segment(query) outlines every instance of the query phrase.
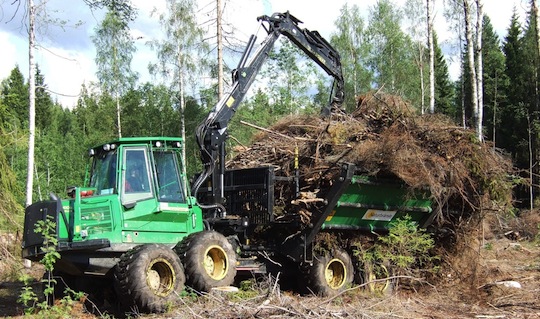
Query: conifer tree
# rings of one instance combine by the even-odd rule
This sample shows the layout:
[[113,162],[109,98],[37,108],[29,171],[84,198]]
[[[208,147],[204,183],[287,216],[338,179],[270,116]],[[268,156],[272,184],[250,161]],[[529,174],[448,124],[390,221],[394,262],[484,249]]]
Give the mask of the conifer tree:
[[523,51],[522,30],[516,10],[514,9],[509,28],[503,44],[503,52],[505,56],[505,73],[510,84],[505,91],[506,100],[501,106],[501,121],[500,134],[498,139],[501,147],[505,148],[512,156],[517,166],[523,168],[528,167],[527,144],[528,136],[527,127],[527,111],[524,106],[524,102],[523,97],[525,93],[524,87],[525,61],[524,62]]
[[457,120],[457,112],[454,100],[455,96],[454,87],[451,81],[448,66],[441,48],[438,43],[438,38],[436,33],[433,34],[434,57],[435,103],[435,112],[445,114]]
[[36,65],[36,108],[36,129],[39,131],[43,131],[49,126],[51,119],[51,115],[52,109],[54,104],[50,95],[47,90],[47,86],[45,82],[45,78],[40,69],[38,65]]
[[9,77],[6,79],[2,89],[2,99],[11,118],[4,124],[14,130],[28,129],[28,87],[22,73],[17,65],[10,73]]
[[8,111],[7,105],[4,103],[3,94],[0,98],[0,182],[0,229],[7,230],[13,230],[20,229],[22,216],[22,207],[18,203],[18,199],[23,196],[16,181],[16,177],[9,163],[4,151],[6,146],[13,144],[13,135],[8,133],[7,127],[10,126],[6,123],[11,117]]
[[486,138],[495,142],[496,146],[498,131],[501,121],[501,115],[500,108],[504,101],[506,88],[508,81],[505,72],[505,59],[501,49],[501,45],[498,37],[494,30],[489,17],[484,15],[482,38],[483,48],[483,83],[484,105],[485,115],[484,119]]
[[540,152],[539,145],[540,108],[539,79],[540,64],[539,59],[539,53],[537,35],[537,18],[534,3],[530,2],[531,6],[527,16],[525,31],[523,37],[523,43],[522,50],[524,63],[527,67],[524,70],[524,86],[525,94],[523,97],[524,105],[527,110],[528,146],[528,168],[531,185],[529,189],[529,208],[533,209],[536,185],[538,186],[540,169],[537,164]]
[[[8,141],[2,149],[8,163],[15,177],[18,189],[24,190],[27,173],[27,154],[28,148],[27,143],[29,116],[29,95],[28,86],[18,66],[11,71],[9,77],[3,81],[1,96],[1,100],[5,110],[3,113],[4,120],[2,125],[4,132],[10,136]],[[25,198],[16,198],[24,203]]]

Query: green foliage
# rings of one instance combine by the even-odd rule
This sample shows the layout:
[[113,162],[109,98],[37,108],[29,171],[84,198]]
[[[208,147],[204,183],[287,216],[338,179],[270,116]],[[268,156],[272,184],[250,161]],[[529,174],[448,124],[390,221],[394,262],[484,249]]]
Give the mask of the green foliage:
[[[108,10],[102,22],[95,30],[95,35],[92,39],[96,47],[96,56],[95,60],[98,69],[97,75],[102,89],[114,97],[116,103],[117,127],[118,137],[122,137],[121,122],[121,112],[120,97],[133,87],[137,78],[137,73],[131,70],[131,65],[133,54],[136,50],[128,25],[136,11],[129,0],[122,1],[113,1],[107,6]],[[121,6],[115,5],[121,3]]]
[[[340,54],[345,84],[345,105],[349,111],[355,109],[355,97],[360,94],[369,90],[371,86],[373,75],[365,66],[367,61],[368,55],[364,22],[358,6],[354,4],[350,9],[347,3],[340,10],[340,14],[334,23],[337,30],[331,37],[330,42]],[[320,88],[318,92],[323,92]]]
[[32,279],[30,276],[25,274],[25,275],[21,276],[19,280],[24,283],[24,285],[17,301],[23,305],[24,305],[26,314],[30,314],[36,311],[36,305],[37,307],[39,300],[37,295],[30,286],[30,283]]
[[137,15],[137,12],[129,0],[84,0],[89,6],[91,8],[106,8],[113,12],[117,15],[119,19],[126,27],[129,22],[134,21]]
[[46,271],[53,271],[55,262],[60,258],[60,254],[56,251],[56,247],[58,243],[56,236],[56,224],[53,220],[53,216],[47,215],[47,219],[38,221],[35,227],[34,232],[43,236],[43,245],[41,249],[44,254],[44,256],[41,261]]
[[448,115],[452,118],[457,119],[457,115],[458,113],[456,105],[454,104],[455,98],[454,86],[450,79],[448,67],[445,58],[439,45],[437,35],[434,33],[434,41],[433,41],[435,58],[434,62],[435,76],[435,104],[436,112]]
[[318,71],[312,61],[306,57],[304,53],[287,39],[281,38],[274,49],[270,54],[266,64],[260,75],[269,82],[264,90],[268,97],[270,107],[266,112],[270,113],[275,117],[279,117],[292,114],[298,114],[306,111],[310,108],[308,91],[315,83],[315,75]]
[[44,290],[45,300],[43,307],[47,308],[50,303],[50,298],[54,298],[54,286],[57,282],[52,275],[55,262],[62,256],[55,250],[58,243],[56,236],[56,224],[51,216],[47,215],[47,219],[38,221],[34,231],[43,236],[43,245],[41,249],[44,255],[41,261],[46,272],[46,276],[42,281],[44,285]]
[[41,235],[43,238],[43,245],[41,249],[44,255],[41,261],[46,271],[46,275],[42,281],[44,288],[43,292],[46,300],[37,304],[38,299],[36,294],[28,286],[28,277],[24,276],[21,278],[25,285],[25,286],[19,300],[26,308],[25,311],[28,313],[32,313],[40,309],[46,310],[49,309],[51,303],[49,298],[54,298],[54,285],[56,284],[56,280],[52,276],[55,262],[60,258],[60,254],[56,250],[57,241],[56,236],[56,224],[51,216],[48,215],[46,220],[41,220],[36,223],[34,232]]
[[238,111],[236,116],[232,119],[230,127],[230,134],[233,138],[229,142],[230,149],[233,148],[239,144],[246,146],[251,144],[253,136],[259,132],[255,129],[240,123],[242,121],[254,124],[260,127],[268,127],[276,122],[279,116],[274,113],[271,104],[270,98],[262,89],[258,89],[253,98],[246,100],[244,104]]
[[[92,39],[96,47],[96,63],[98,68],[97,75],[102,87],[109,93],[118,97],[124,93],[134,85],[137,76],[131,69],[131,63],[133,54],[136,50],[133,39],[129,31],[128,23],[125,19],[124,15],[116,7],[111,6],[101,24],[96,28],[95,34]],[[130,1],[122,1],[126,4]]]
[[391,222],[388,234],[378,237],[376,244],[362,254],[363,260],[380,265],[390,264],[394,274],[408,274],[415,273],[420,270],[422,271],[426,269],[432,271],[436,269],[432,264],[439,258],[436,256],[432,256],[431,252],[434,247],[434,241],[430,234],[419,228],[415,222],[412,222],[410,216]]
[[160,14],[158,17],[163,30],[166,36],[162,41],[155,40],[150,43],[151,47],[156,50],[158,60],[157,63],[150,63],[149,68],[152,74],[161,76],[171,86],[177,87],[181,82],[180,79],[186,82],[197,82],[194,76],[199,75],[206,63],[205,58],[208,48],[207,44],[203,42],[204,32],[196,20],[196,9],[197,3],[193,0],[166,0],[167,9],[164,14]]
[[15,131],[29,128],[28,127],[28,109],[29,105],[28,90],[28,86],[25,82],[25,79],[18,66],[15,67],[3,84],[1,97],[4,105],[8,107],[8,111],[3,116],[3,126],[10,131]]
[[367,38],[367,44],[369,48],[369,56],[367,64],[371,72],[375,75],[374,82],[374,86],[380,88],[384,87],[386,91],[403,96],[404,98],[413,102],[413,105],[420,105],[420,82],[419,69],[415,66],[412,41],[410,37],[404,33],[401,27],[402,11],[390,0],[381,0],[376,3],[374,7],[370,9],[368,25],[366,32]]
[[239,291],[236,292],[230,295],[230,299],[234,301],[248,300],[255,297],[259,296],[261,292],[259,286],[258,288],[257,283],[255,279],[252,279],[248,280],[243,280],[240,284]]
[[[3,200],[7,205],[12,200],[21,203],[25,200],[22,191],[26,177],[27,155],[28,125],[28,87],[18,66],[16,66],[11,72],[9,77],[2,82],[1,100],[0,105],[2,123],[0,123],[0,154],[0,167],[3,172],[0,174],[1,186],[7,192],[4,196],[0,191],[0,198],[5,197]],[[14,208],[12,204],[5,207],[0,210],[10,210]],[[5,161],[1,158],[5,156]]]
[[502,122],[501,115],[501,105],[503,105],[506,98],[505,94],[508,86],[508,78],[505,73],[505,58],[501,48],[499,39],[497,35],[494,31],[490,20],[488,16],[484,17],[482,42],[483,44],[483,68],[484,74],[483,78],[484,106],[484,121],[486,129],[486,138],[492,140],[498,140],[498,131]]
[[53,276],[55,262],[60,258],[60,254],[55,250],[58,243],[56,236],[56,224],[51,216],[47,216],[47,219],[38,221],[35,226],[34,232],[43,236],[43,245],[41,249],[44,255],[40,262],[44,265],[45,273],[42,281],[45,300],[40,301],[37,295],[29,285],[31,278],[27,275],[21,276],[20,280],[23,282],[24,286],[18,300],[18,302],[24,305],[26,314],[32,314],[37,313],[39,318],[63,318],[70,317],[72,308],[74,304],[85,298],[85,294],[81,292],[76,292],[67,287],[65,291],[65,296],[61,299],[59,304],[53,305],[55,285],[59,283]]
[[52,109],[54,104],[50,95],[47,90],[47,85],[45,84],[45,80],[44,76],[41,72],[39,66],[36,66],[36,77],[35,75],[36,93],[35,114],[36,130],[43,132],[49,127],[51,116]]
[[[9,134],[6,134],[4,129],[0,124],[0,209],[0,230],[17,231],[22,226],[23,209],[18,201],[24,197],[19,184],[17,182],[17,178],[8,160],[4,151],[6,146],[12,145],[13,141],[13,137]],[[0,110],[2,103],[0,100]]]
[[505,74],[508,78],[510,85],[506,89],[505,95],[507,99],[501,104],[501,123],[497,140],[499,146],[504,148],[513,155],[518,167],[527,167],[528,163],[527,149],[526,142],[528,138],[527,112],[524,108],[524,78],[525,74],[524,69],[526,65],[523,58],[522,29],[516,12],[514,12],[508,32],[503,45],[503,52],[505,56]]

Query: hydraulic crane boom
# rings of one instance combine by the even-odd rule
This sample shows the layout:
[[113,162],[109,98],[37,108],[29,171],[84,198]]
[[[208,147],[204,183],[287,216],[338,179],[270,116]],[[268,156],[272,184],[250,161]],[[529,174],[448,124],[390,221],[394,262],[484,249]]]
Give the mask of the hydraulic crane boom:
[[225,143],[227,136],[227,126],[246,94],[280,35],[284,35],[301,49],[334,79],[330,103],[322,109],[321,113],[326,116],[330,114],[332,109],[341,107],[344,99],[344,83],[339,53],[316,31],[310,31],[299,27],[300,20],[287,12],[285,13],[275,13],[271,16],[261,16],[256,19],[261,22],[268,34],[263,43],[248,63],[248,59],[256,41],[256,36],[252,35],[237,67],[233,72],[233,85],[230,93],[224,96],[197,129],[196,136],[201,153],[201,158],[204,169],[192,185],[192,194],[196,194],[203,183],[212,175],[212,202],[208,205],[200,204],[202,208],[217,208],[224,216],[225,210],[222,205],[223,199],[223,180],[225,169]]

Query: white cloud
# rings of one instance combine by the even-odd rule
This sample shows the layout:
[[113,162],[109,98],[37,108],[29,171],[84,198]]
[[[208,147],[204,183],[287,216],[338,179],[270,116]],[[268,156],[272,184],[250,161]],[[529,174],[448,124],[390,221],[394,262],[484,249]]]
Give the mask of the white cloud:
[[56,48],[50,49],[46,49],[40,48],[36,54],[36,60],[42,72],[45,76],[45,80],[53,99],[58,99],[63,106],[71,108],[75,106],[83,83],[88,83],[91,81],[96,81],[95,76],[95,68],[93,58],[93,52],[81,52]]
[[[36,59],[45,77],[46,82],[51,90],[66,95],[77,95],[83,83],[95,80],[94,52],[90,39],[95,25],[99,19],[99,13],[90,13],[89,9],[81,2],[55,0],[47,3],[58,8],[73,21],[82,20],[85,24],[78,29],[70,29],[63,32],[58,28],[49,30],[52,34],[47,40],[47,50],[41,48],[36,54]],[[340,8],[346,3],[358,5],[366,19],[369,10],[377,0],[334,0],[330,2],[306,0],[231,0],[226,2],[225,18],[234,29],[237,38],[246,41],[249,35],[256,32],[259,28],[256,18],[261,15],[288,11],[304,22],[303,27],[320,32],[322,36],[328,39],[334,29],[334,22],[338,17]],[[143,44],[161,33],[157,17],[150,17],[150,13],[155,7],[164,10],[164,0],[151,1],[141,0],[133,0],[134,5],[140,9],[138,19],[132,27],[134,35],[144,37],[136,43],[138,49],[133,60],[133,67],[142,77],[141,81],[151,81],[147,69],[148,62],[154,59],[154,53]],[[23,32],[15,32],[15,27],[20,27],[20,22],[15,26],[0,20],[0,46],[2,50],[2,59],[0,59],[0,80],[8,77],[11,70],[18,64],[23,74],[27,74],[28,66],[28,44]],[[523,21],[528,4],[528,0],[484,0],[484,12],[489,15],[496,31],[503,37],[509,24],[514,4],[519,11]],[[199,0],[200,14],[214,14],[213,2],[209,0]],[[71,107],[75,105],[77,98],[52,94],[65,106]],[[443,24],[439,24],[441,41],[452,36]],[[265,32],[260,29],[259,40],[265,37]],[[459,69],[454,65],[450,65],[453,74]],[[438,19],[443,20],[442,11],[438,11]],[[405,0],[394,0],[399,4],[403,4]]]
[[[20,39],[8,33],[4,32],[0,32],[0,47],[2,47],[2,57],[0,60],[0,80],[8,77],[11,71],[16,65],[12,62],[18,60],[18,56],[22,52],[17,52],[20,47],[24,45]],[[19,65],[24,75],[24,69],[22,69],[23,65]]]
[[488,14],[493,25],[501,40],[506,35],[508,27],[510,26],[510,19],[513,12],[514,8],[516,9],[520,20],[523,24],[526,18],[526,13],[529,9],[528,0],[506,0],[498,1],[488,0],[484,0],[484,13]]

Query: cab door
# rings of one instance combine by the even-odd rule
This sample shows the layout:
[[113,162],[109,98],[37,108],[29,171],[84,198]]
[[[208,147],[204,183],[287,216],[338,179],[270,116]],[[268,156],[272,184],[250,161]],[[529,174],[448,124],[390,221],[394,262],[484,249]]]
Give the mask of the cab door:
[[159,217],[169,222],[165,227],[171,231],[189,233],[197,230],[201,230],[202,221],[197,216],[189,200],[187,189],[187,182],[182,170],[183,165],[181,161],[180,149],[161,149],[157,148],[152,151],[154,165],[157,197],[159,208]]
[[161,243],[172,243],[180,241],[192,227],[190,210],[185,200],[183,185],[181,184],[178,156],[176,152],[164,150],[150,152],[147,147],[125,146],[123,150],[123,170],[121,184],[121,199],[124,209],[123,242],[144,243],[152,242]]

